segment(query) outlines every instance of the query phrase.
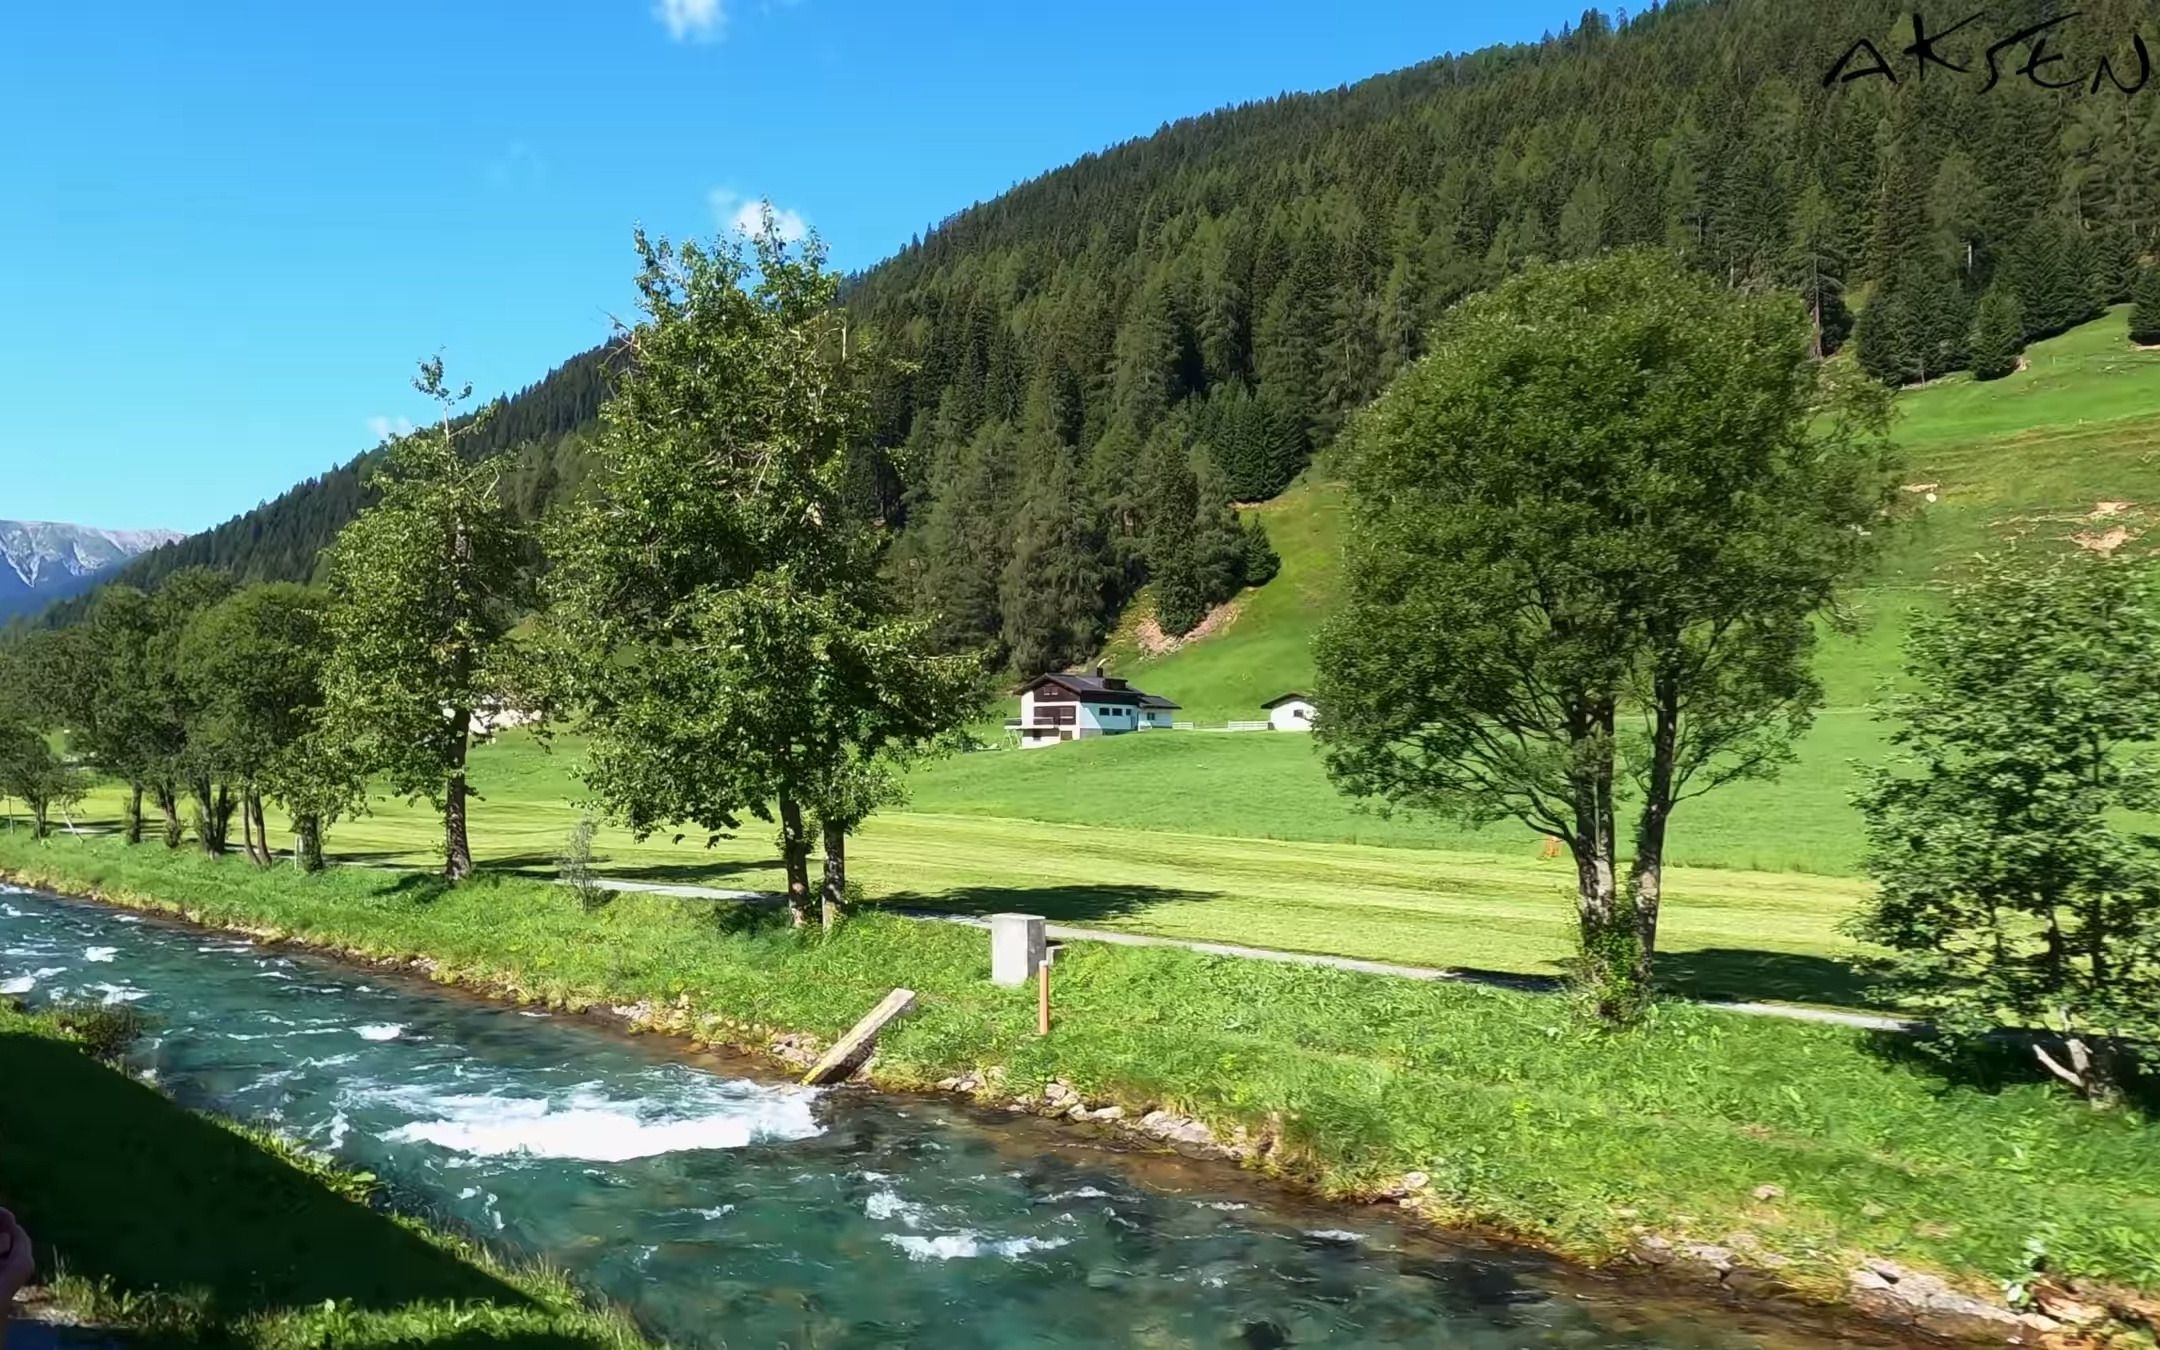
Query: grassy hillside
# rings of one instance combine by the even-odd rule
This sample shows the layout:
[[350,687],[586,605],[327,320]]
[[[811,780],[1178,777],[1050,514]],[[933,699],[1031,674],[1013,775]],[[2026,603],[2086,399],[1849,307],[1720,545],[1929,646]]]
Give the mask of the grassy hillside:
[[[2061,547],[2073,535],[2142,529],[2160,495],[2160,352],[2137,351],[2126,341],[2127,311],[2121,309],[2030,349],[2027,370],[1988,384],[1959,374],[1902,395],[1897,437],[1907,456],[1905,514],[1878,569],[1851,601],[1852,632],[1826,632],[1819,661],[1827,704],[1795,763],[1777,782],[1742,784],[1686,806],[1677,818],[1674,857],[1696,865],[1844,874],[1860,864],[1859,820],[1849,803],[1861,765],[1878,761],[1885,749],[1874,706],[1898,673],[1909,616],[1978,552],[2014,541],[2033,547]],[[1306,737],[1256,734],[1124,738],[1019,755],[975,755],[933,766],[917,775],[914,800],[920,809],[1021,816],[1048,821],[1439,848],[1474,848],[1519,854],[1536,843],[1519,825],[1472,832],[1436,821],[1383,821],[1359,813],[1330,789]],[[1234,618],[1211,635],[1159,656],[1141,651],[1131,614],[1104,654],[1115,671],[1178,701],[1202,723],[1259,717],[1259,701],[1312,682],[1311,638],[1332,607],[1345,503],[1338,485],[1309,481],[1260,508],[1284,561],[1279,577],[1238,600]]]

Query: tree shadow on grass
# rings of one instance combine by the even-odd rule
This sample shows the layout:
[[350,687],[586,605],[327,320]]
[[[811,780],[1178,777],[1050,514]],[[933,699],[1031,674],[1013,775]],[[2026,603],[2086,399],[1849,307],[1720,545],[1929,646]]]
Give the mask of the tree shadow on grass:
[[[2032,1047],[2036,1039],[2061,1061],[2067,1056],[2049,1037],[2004,1031],[1991,1039],[1950,1049],[1921,1037],[1871,1032],[1864,1044],[1869,1054],[1889,1064],[1914,1069],[1937,1078],[1947,1085],[1992,1095],[2036,1084],[2068,1095],[2070,1091],[2040,1065]],[[2148,1059],[2141,1072],[2133,1072],[2123,1090],[2123,1105],[2149,1120],[2160,1119],[2160,1069]]]
[[397,879],[381,889],[380,894],[424,905],[438,901],[452,889],[452,883],[437,872],[412,871],[400,875]]
[[1220,893],[1179,888],[1138,885],[1047,885],[1043,886],[970,886],[931,892],[903,892],[881,897],[879,904],[897,908],[930,910],[978,916],[1003,912],[1038,914],[1053,922],[1093,923],[1133,916],[1160,905],[1221,898]]
[[596,861],[594,868],[596,874],[619,880],[646,881],[685,885],[709,885],[725,889],[740,889],[730,885],[730,879],[769,870],[777,872],[783,867],[780,857],[739,859],[717,859],[707,862],[672,864],[654,864],[638,861],[616,861],[603,858]]
[[1659,952],[1656,959],[1657,984],[1668,994],[1691,999],[1721,1001],[1776,1001],[1823,1004],[1857,1008],[1874,1007],[1866,981],[1848,962],[1837,958],[1755,949],[1711,948],[1707,949]]
[[363,1310],[393,1310],[416,1302],[477,1301],[508,1307],[531,1306],[528,1296],[239,1136],[172,1103],[151,1089],[97,1064],[72,1046],[20,1030],[0,1028],[0,1083],[37,1086],[35,1092],[0,1092],[0,1197],[35,1236],[48,1272],[55,1257],[82,1278],[108,1282],[114,1293],[180,1295],[199,1305],[206,1321],[226,1327],[251,1314],[300,1309],[337,1299]]

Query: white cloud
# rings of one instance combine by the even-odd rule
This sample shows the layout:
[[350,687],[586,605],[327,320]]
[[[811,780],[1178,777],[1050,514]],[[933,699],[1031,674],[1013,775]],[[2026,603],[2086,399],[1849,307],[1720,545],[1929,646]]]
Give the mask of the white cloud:
[[377,415],[367,418],[367,425],[372,436],[379,442],[411,434],[415,429],[414,424],[406,417]]
[[[763,212],[770,204],[768,200],[748,198],[730,188],[714,188],[708,194],[708,202],[717,226],[723,230],[732,230],[745,236],[754,236],[761,230]],[[798,242],[807,235],[809,227],[804,217],[796,211],[773,206],[774,220],[781,238],[788,242]]]
[[725,30],[726,16],[723,0],[659,0],[653,14],[667,30],[671,38],[678,42],[701,42],[717,40]]

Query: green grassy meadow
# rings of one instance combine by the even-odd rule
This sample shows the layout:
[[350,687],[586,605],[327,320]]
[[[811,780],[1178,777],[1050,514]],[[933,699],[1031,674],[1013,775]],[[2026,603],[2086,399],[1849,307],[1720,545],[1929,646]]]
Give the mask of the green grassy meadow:
[[[930,763],[911,775],[908,805],[873,817],[851,849],[854,874],[872,898],[976,912],[1015,908],[1109,928],[1454,967],[1549,976],[1571,949],[1568,867],[1519,824],[1470,829],[1446,819],[1383,817],[1336,793],[1303,734],[1200,732],[1141,733],[1026,752],[998,747]],[[2160,499],[2160,355],[2129,348],[2123,310],[2032,348],[2028,370],[1986,385],[1960,374],[1902,396],[1898,437],[1909,449],[1904,512],[1875,577],[1851,598],[1847,623],[1825,632],[1818,662],[1827,706],[1777,781],[1736,784],[1680,808],[1670,846],[1664,968],[1676,991],[1707,996],[1850,1002],[1859,998],[1838,924],[1862,895],[1860,819],[1850,803],[1862,766],[1881,761],[1887,742],[1874,711],[1898,675],[1903,634],[1936,585],[1980,549],[2020,536],[2053,547],[2073,533],[2144,520],[2138,503]],[[1111,668],[1179,701],[1202,724],[1257,716],[1261,699],[1311,683],[1310,636],[1332,607],[1343,505],[1340,489],[1316,479],[1261,507],[1284,563],[1278,578],[1244,596],[1233,621],[1168,655],[1142,657],[1130,618],[1105,652]],[[559,736],[551,753],[516,732],[475,752],[474,846],[484,865],[549,874],[576,815],[578,740]],[[781,884],[768,828],[755,824],[717,845],[601,832],[602,871],[755,890]],[[346,861],[426,866],[435,860],[436,826],[426,807],[379,800],[372,815],[333,830],[330,851]],[[116,817],[119,799],[108,791],[90,803],[93,818]],[[2100,502],[2132,504],[2091,520]]]
[[[905,973],[921,1004],[881,1037],[878,1076],[890,1086],[922,1085],[965,1070],[1001,1069],[1016,1091],[1057,1078],[1135,1112],[1158,1105],[1278,1138],[1267,1165],[1290,1176],[1356,1194],[1415,1168],[1432,1177],[1433,1218],[1499,1226],[1583,1257],[1610,1257],[1636,1228],[1721,1241],[1740,1231],[1794,1260],[1799,1282],[1832,1293],[1863,1252],[1947,1270],[1983,1286],[2021,1271],[2027,1239],[2043,1237],[2056,1270],[2160,1289],[2160,1128],[2134,1110],[2098,1114],[2020,1073],[1955,1083],[1856,1032],[1661,1004],[1644,1027],[1620,1036],[1584,1028],[1551,999],[1478,986],[1422,983],[1149,948],[1080,944],[1059,955],[1054,1031],[1035,1036],[1033,990],[991,986],[980,932],[868,913],[831,938],[792,933],[770,909],[634,894],[589,913],[563,888],[496,873],[451,890],[351,867],[314,876],[104,839],[58,838],[42,845],[0,834],[0,873],[370,957],[433,957],[438,978],[566,1009],[642,1001],[669,1010],[664,1027],[713,1040],[762,1039],[741,1026],[838,1034]],[[12,1148],[0,1154],[0,1194],[15,1180]],[[37,1180],[40,1185],[106,1186],[101,1177]]]
[[560,1278],[507,1268],[476,1248],[369,1206],[367,1180],[324,1166],[273,1137],[192,1113],[81,1051],[51,1015],[27,1015],[0,998],[0,1084],[35,1085],[35,1091],[0,1091],[0,1201],[21,1219],[40,1251],[41,1278],[64,1309],[131,1342],[329,1347],[345,1345],[583,1347],[625,1347],[644,1343],[626,1320],[589,1310]]
[[[1023,910],[1064,922],[1135,932],[1511,974],[1555,976],[1572,950],[1572,872],[1564,860],[1541,858],[1534,837],[1508,848],[1437,825],[1358,818],[1328,792],[1302,736],[1134,736],[1039,752],[993,752],[967,757],[1055,767],[1092,752],[1176,753],[1203,740],[1296,764],[1315,807],[1332,806],[1360,842],[1215,833],[1204,815],[1188,833],[924,808],[876,815],[851,845],[851,871],[874,901],[971,913]],[[1676,868],[1669,882],[1668,976],[1675,991],[1698,997],[1852,1003],[1861,999],[1835,926],[1858,894],[1851,879],[1727,869]],[[475,753],[472,840],[476,858],[487,870],[552,878],[574,815],[576,743],[563,739],[548,753],[519,732]],[[617,829],[598,832],[595,870],[603,875],[748,890],[781,890],[785,883],[769,829],[755,823],[708,849],[702,838],[633,840]],[[383,799],[370,816],[335,827],[327,851],[340,862],[425,868],[439,861],[439,823],[426,804]],[[116,825],[120,798],[109,788],[92,799],[86,825]],[[1173,795],[1184,768],[1138,774]]]

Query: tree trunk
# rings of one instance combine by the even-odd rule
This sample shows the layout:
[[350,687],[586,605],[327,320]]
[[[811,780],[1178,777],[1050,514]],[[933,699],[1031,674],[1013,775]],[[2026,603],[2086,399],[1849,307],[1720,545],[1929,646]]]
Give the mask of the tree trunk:
[[166,848],[176,850],[181,847],[184,840],[184,830],[177,808],[177,795],[172,783],[165,782],[155,785],[154,792],[163,817],[163,840]]
[[1635,965],[1633,929],[1623,911],[1618,890],[1614,806],[1613,707],[1606,704],[1588,708],[1576,729],[1574,750],[1577,760],[1573,786],[1575,830],[1569,841],[1577,865],[1580,955],[1574,980],[1601,1020],[1621,1023],[1632,1017],[1634,1001],[1627,986]]
[[302,813],[295,818],[296,846],[296,861],[303,872],[313,873],[323,870],[322,834],[320,817],[312,813]]
[[829,932],[837,927],[846,917],[846,865],[845,858],[846,830],[842,825],[829,821],[822,823],[823,870],[821,902],[823,928]]
[[1651,988],[1660,914],[1663,853],[1673,801],[1675,764],[1680,713],[1675,679],[1660,675],[1653,692],[1654,714],[1650,767],[1643,805],[1637,824],[1634,853],[1628,888],[1629,909],[1634,931],[1634,976],[1639,995],[1646,998]]
[[140,781],[130,783],[130,795],[125,817],[125,842],[130,845],[138,845],[142,842],[144,829],[143,807],[144,787]]
[[453,724],[455,743],[451,769],[445,784],[444,813],[445,841],[445,878],[453,882],[461,881],[472,875],[473,867],[467,824],[468,787],[465,770],[471,718],[470,710],[461,708],[455,713]]
[[49,833],[49,799],[39,798],[25,802],[32,814],[33,840],[41,841],[47,838]]
[[250,862],[258,866],[262,865],[262,860],[258,850],[253,830],[254,818],[248,804],[248,794],[244,789],[240,813],[243,829],[243,852]]
[[781,822],[781,846],[787,886],[787,902],[791,925],[798,928],[806,926],[809,920],[809,896],[808,867],[809,841],[805,831],[801,806],[793,797],[783,796],[778,803]]
[[208,779],[196,779],[191,787],[196,803],[196,826],[199,840],[205,852],[212,857],[221,857],[229,850],[229,826],[235,805],[230,786],[223,783],[217,784],[214,791]]
[[251,853],[258,865],[267,868],[275,864],[275,853],[269,840],[260,792],[249,788],[243,800],[244,829],[251,831]]

